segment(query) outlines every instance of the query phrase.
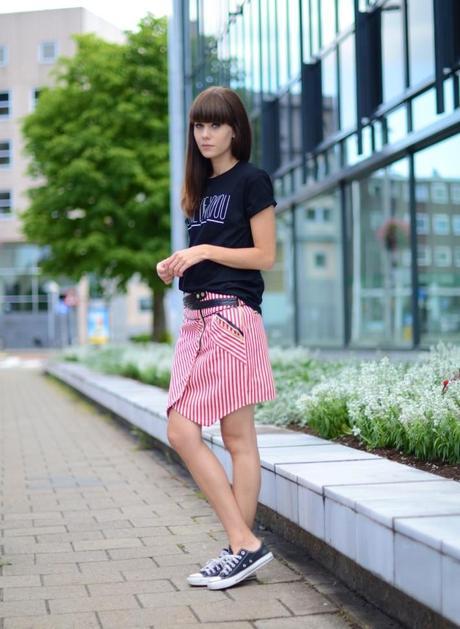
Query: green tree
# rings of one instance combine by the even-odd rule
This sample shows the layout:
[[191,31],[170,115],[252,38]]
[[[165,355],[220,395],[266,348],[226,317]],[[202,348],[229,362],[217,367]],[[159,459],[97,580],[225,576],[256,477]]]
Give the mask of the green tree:
[[24,120],[23,128],[26,150],[30,157],[29,173],[39,181],[29,191],[30,205],[22,215],[24,233],[29,240],[48,247],[49,253],[41,263],[42,272],[53,277],[64,275],[75,280],[90,272],[116,285],[119,291],[125,291],[128,280],[136,273],[152,290],[154,315],[153,339],[161,340],[165,332],[163,300],[165,286],[156,275],[155,264],[170,253],[170,232],[168,128],[167,25],[165,18],[156,19],[149,15],[141,21],[136,32],[129,33],[125,44],[110,43],[89,34],[75,36],[78,48],[74,57],[61,59],[55,69],[55,86],[43,89],[34,112]]

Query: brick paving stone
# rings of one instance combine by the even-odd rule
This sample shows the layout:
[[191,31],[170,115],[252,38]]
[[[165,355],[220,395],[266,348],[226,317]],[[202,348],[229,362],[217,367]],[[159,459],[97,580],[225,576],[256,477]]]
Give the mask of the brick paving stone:
[[145,594],[163,592],[176,592],[175,588],[169,580],[165,579],[157,579],[159,580],[141,581],[136,581],[117,583],[105,583],[89,584],[88,589],[91,596],[104,596],[130,594]]
[[167,567],[178,566],[182,565],[184,561],[188,563],[195,563],[200,564],[204,561],[202,560],[210,557],[204,557],[202,553],[191,554],[187,554],[183,553],[181,554],[177,554],[161,555],[155,554],[155,562],[161,567]]
[[70,523],[66,524],[66,527],[69,532],[78,531],[82,531],[99,530],[103,532],[110,531],[114,531],[133,526],[130,521],[125,519],[126,520],[119,520],[110,522],[102,523],[104,524],[94,521],[79,524],[75,523]]
[[[283,586],[279,584],[259,584],[255,582],[249,582],[243,587],[236,587],[229,590],[230,597],[236,602],[245,606],[247,603],[259,601],[262,606],[266,600],[278,600],[284,604],[294,615],[303,615],[308,613],[312,614],[328,612],[337,610],[337,608],[328,600],[311,587],[306,587],[304,583],[300,582],[292,582],[287,585]],[[263,569],[258,573],[263,575]]]
[[[206,588],[196,587],[186,591],[174,592],[174,594],[166,593],[139,594],[138,599],[141,601],[142,607],[149,608],[165,607],[169,605],[180,606],[200,605],[208,603],[212,605],[220,601],[227,602],[228,598],[223,591],[211,591]],[[216,594],[219,596],[212,596]]]
[[41,584],[39,576],[35,575],[31,575],[27,576],[23,575],[18,576],[0,576],[0,589],[3,588],[26,587],[33,586],[40,586]]
[[91,550],[96,550],[122,548],[143,547],[141,540],[137,538],[119,538],[117,539],[105,539],[90,541],[78,541],[73,543],[73,546],[76,551]]
[[39,543],[45,542],[50,542],[54,540],[58,542],[72,542],[70,543],[85,541],[103,540],[106,539],[101,531],[81,531],[83,532],[63,533],[51,534],[37,535],[37,539]]
[[7,564],[15,565],[20,566],[33,566],[35,562],[34,554],[26,555],[28,554],[2,554],[2,561]]
[[107,560],[103,562],[85,563],[81,563],[79,566],[82,574],[109,574],[126,570],[137,570],[148,569],[155,566],[155,564],[152,559],[146,558],[137,558],[139,559],[117,560]]
[[[152,626],[167,629],[182,629],[184,623],[190,623],[191,626],[199,629],[200,625],[191,610],[187,607],[172,606],[152,609],[140,609],[127,611],[107,612],[100,612],[98,615],[101,621],[103,629],[134,629],[150,627]],[[210,625],[208,629],[214,629]]]
[[49,601],[49,606],[52,613],[68,613],[90,611],[121,610],[134,609],[139,607],[138,603],[133,595],[123,595],[111,596],[98,596],[61,599],[57,599]]
[[170,543],[169,540],[161,544],[157,541],[147,545],[140,544],[140,546],[135,548],[128,548],[108,549],[108,553],[111,558],[115,560],[121,560],[142,557],[151,557],[155,554],[155,559],[160,556],[165,555],[173,555],[178,554],[182,556],[184,555],[184,551],[179,547],[180,541]]
[[[196,486],[182,467],[167,460],[161,452],[138,450],[130,432],[55,381],[41,375],[38,371],[3,370],[0,382],[0,444],[9,444],[1,451],[0,486],[3,491],[0,513],[0,549],[11,564],[0,567],[0,629],[133,629],[137,627],[169,629],[205,626],[215,629],[337,629],[351,626],[384,629],[398,626],[384,623],[383,615],[368,604],[360,607],[358,597],[338,587],[333,576],[307,557],[301,567],[292,558],[303,554],[296,551],[284,559],[282,543],[274,548],[275,560],[258,572],[258,578],[221,592],[188,586],[185,577],[227,545],[226,533],[207,502],[198,495]],[[270,545],[270,533],[262,535]]]
[[7,538],[23,536],[28,536],[32,535],[37,536],[44,535],[57,536],[62,533],[62,534],[66,534],[66,529],[64,526],[46,527],[38,527],[30,526],[32,527],[25,528],[5,529],[3,532],[3,537]]
[[[201,623],[197,625],[196,623],[192,624],[186,623],[182,623],[177,627],[180,629],[196,629],[200,627],[207,627],[210,629],[253,629],[253,625],[247,622],[243,621],[241,622],[238,621],[234,622],[230,622],[205,624]],[[154,628],[157,629],[172,629],[170,624],[166,620],[166,623],[159,622],[155,623]]]
[[283,619],[274,619],[261,621],[257,621],[254,626],[258,629],[346,629],[350,629],[350,624],[340,616],[337,614],[317,615]]
[[189,524],[191,525],[172,526],[168,526],[168,529],[175,535],[181,536],[184,535],[195,535],[199,537],[204,534],[211,533],[226,532],[220,527],[211,527],[206,525],[202,525],[194,523]]
[[41,600],[58,598],[77,597],[87,597],[88,595],[86,590],[83,586],[75,585],[60,585],[53,587],[9,587],[5,588],[3,593],[4,601],[25,600]]
[[4,629],[100,629],[100,625],[95,613],[74,613],[70,614],[56,614],[52,616],[37,616],[32,619],[29,617],[11,618],[4,620]]
[[84,562],[98,562],[107,558],[106,551],[102,550],[103,551],[79,551],[71,552],[41,553],[36,555],[36,559],[37,563],[43,562],[44,563],[55,563]]
[[88,585],[93,583],[102,584],[110,583],[112,584],[124,581],[122,574],[116,571],[109,575],[97,574],[94,575],[90,574],[82,574],[78,571],[71,574],[47,574],[42,576],[43,583],[45,586],[66,585],[80,585],[78,584]]
[[78,565],[74,563],[60,564],[53,564],[39,563],[41,564],[25,565],[19,565],[3,566],[2,571],[4,576],[27,575],[46,575],[51,574],[58,575],[79,574],[79,570]]
[[182,587],[177,587],[177,589],[191,589],[184,577],[193,572],[197,571],[199,567],[198,563],[192,564],[182,564],[178,566],[159,567],[153,566],[151,568],[138,570],[134,569],[123,570],[122,573],[124,577],[127,581],[140,581],[152,579],[169,579],[176,584],[177,582],[181,582]]
[[5,541],[3,544],[5,554],[19,554],[23,553],[26,554],[41,553],[50,554],[67,552],[72,550],[72,547],[70,543],[40,544],[33,541],[29,542],[26,541],[22,538],[14,541]]
[[210,622],[230,620],[251,620],[269,618],[280,618],[292,615],[278,600],[265,600],[262,605],[260,601],[252,602],[248,602],[242,605],[230,600],[209,602],[201,604],[193,604],[192,608],[201,622]]
[[169,537],[174,538],[166,526],[136,527],[133,526],[129,528],[115,529],[104,529],[101,531],[106,539],[110,539],[134,537],[140,538],[144,544],[144,539],[150,539],[154,537],[163,539],[163,538]]
[[34,616],[37,614],[45,614],[46,610],[45,601],[33,600],[35,601],[20,601],[0,602],[0,619],[9,617],[29,615]]

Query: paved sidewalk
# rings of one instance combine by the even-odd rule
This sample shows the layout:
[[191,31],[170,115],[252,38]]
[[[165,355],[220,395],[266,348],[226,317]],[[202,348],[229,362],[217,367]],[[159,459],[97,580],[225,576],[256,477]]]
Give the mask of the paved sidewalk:
[[220,524],[184,469],[159,452],[138,449],[137,440],[115,421],[37,369],[10,369],[0,371],[0,629],[132,628],[143,627],[186,629],[203,625],[215,629],[335,629],[351,627],[394,628],[399,626],[347,589],[301,551],[264,531],[259,531],[275,553],[276,560],[258,572],[258,581],[251,581],[222,592],[189,587],[184,577],[220,550],[226,539]]

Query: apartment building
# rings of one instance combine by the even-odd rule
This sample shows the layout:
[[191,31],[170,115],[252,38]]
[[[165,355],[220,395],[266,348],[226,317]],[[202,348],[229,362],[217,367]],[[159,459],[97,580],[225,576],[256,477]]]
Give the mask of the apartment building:
[[[62,9],[0,14],[0,348],[46,346],[60,346],[76,342],[86,342],[88,337],[88,308],[91,304],[91,278],[84,278],[76,287],[66,281],[58,283],[40,275],[37,265],[45,248],[26,242],[21,230],[20,213],[27,207],[28,201],[26,191],[34,184],[26,174],[27,159],[24,154],[20,128],[20,120],[34,109],[42,87],[52,84],[51,70],[59,56],[73,56],[76,45],[71,36],[76,34],[92,32],[109,41],[122,42],[125,36],[118,28],[83,8]],[[151,316],[148,307],[149,294],[147,288],[133,280],[127,297],[115,299],[111,315],[116,321],[116,334],[121,340],[131,333],[150,329]]]

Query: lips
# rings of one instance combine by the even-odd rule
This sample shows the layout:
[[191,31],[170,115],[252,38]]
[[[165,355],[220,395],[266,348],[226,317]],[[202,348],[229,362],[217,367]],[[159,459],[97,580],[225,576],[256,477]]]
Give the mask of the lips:
[[204,144],[200,146],[202,147],[200,148],[213,148],[213,145],[209,145]]

